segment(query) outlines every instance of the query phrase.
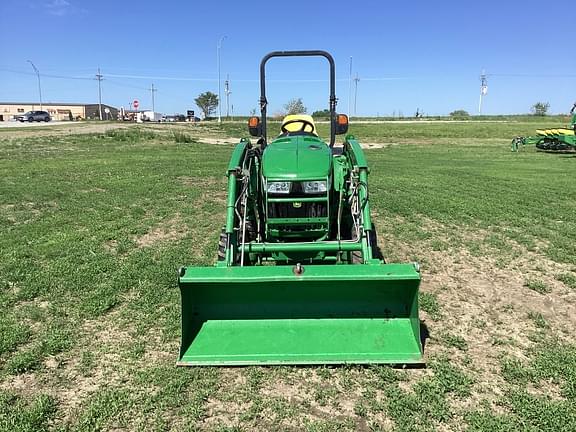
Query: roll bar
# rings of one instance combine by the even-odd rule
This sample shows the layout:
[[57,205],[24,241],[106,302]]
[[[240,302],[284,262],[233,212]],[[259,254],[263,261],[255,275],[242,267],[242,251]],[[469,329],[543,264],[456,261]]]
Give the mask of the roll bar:
[[265,81],[265,67],[268,60],[274,57],[287,57],[310,56],[319,56],[324,57],[328,60],[330,67],[330,95],[329,100],[331,129],[330,134],[330,147],[334,146],[336,133],[335,128],[336,108],[337,100],[335,94],[335,65],[333,57],[327,52],[322,50],[306,50],[302,51],[277,51],[271,52],[264,56],[260,65],[260,85],[261,93],[260,100],[262,140],[261,145],[263,150],[267,144],[267,129],[266,127],[267,121],[266,117],[267,105]]

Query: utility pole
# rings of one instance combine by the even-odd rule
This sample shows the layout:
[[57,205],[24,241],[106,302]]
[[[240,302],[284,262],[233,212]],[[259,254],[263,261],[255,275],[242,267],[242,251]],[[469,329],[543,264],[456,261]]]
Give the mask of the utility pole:
[[222,43],[226,36],[222,36],[219,41],[217,45],[217,60],[218,82],[218,123],[221,123],[221,102],[220,69],[220,52]]
[[42,99],[41,84],[39,71],[31,60],[26,60],[30,63],[34,70],[37,76],[38,84],[39,95],[40,109],[42,112],[43,108]]
[[356,76],[354,79],[355,86],[354,103],[354,116],[356,116],[357,112],[356,110],[357,106],[357,97],[358,83],[360,80],[358,76],[358,74],[356,74]]
[[96,75],[96,79],[98,82],[98,87],[99,107],[99,117],[101,121],[103,119],[102,112],[101,92],[101,82],[103,78],[103,76],[101,73],[100,68],[98,68],[98,72]]
[[480,77],[481,82],[480,93],[479,103],[478,112],[479,116],[482,112],[482,108],[483,98],[487,93],[488,89],[487,82],[487,76],[484,69],[483,71],[482,69],[482,73]]
[[226,98],[226,116],[228,120],[229,118],[229,95],[231,94],[230,87],[229,76],[228,74],[224,86]]
[[154,88],[154,84],[152,83],[150,88],[152,100],[152,111],[154,114],[155,110],[155,99],[154,94],[157,90],[158,89]]
[[353,60],[352,56],[350,56],[349,75],[349,85],[348,104],[348,116],[351,116],[351,109],[352,89],[352,60]]

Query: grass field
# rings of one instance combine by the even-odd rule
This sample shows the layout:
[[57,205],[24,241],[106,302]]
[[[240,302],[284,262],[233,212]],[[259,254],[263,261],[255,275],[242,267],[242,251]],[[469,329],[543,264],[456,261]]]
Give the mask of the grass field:
[[384,253],[389,261],[419,261],[422,267],[421,316],[429,331],[425,349],[427,369],[399,370],[386,367],[307,367],[175,368],[181,322],[176,270],[180,265],[211,265],[215,259],[218,234],[224,219],[226,165],[233,146],[228,143],[245,134],[243,124],[130,127],[86,134],[53,130],[0,132],[0,431],[182,430],[235,431],[265,430],[348,431],[392,430],[405,431],[576,431],[576,224],[576,158],[574,154],[547,154],[528,149],[512,154],[508,143],[513,136],[529,134],[539,127],[560,125],[559,118],[547,122],[393,123],[352,125],[351,132],[371,147],[365,151],[370,164],[371,202]]

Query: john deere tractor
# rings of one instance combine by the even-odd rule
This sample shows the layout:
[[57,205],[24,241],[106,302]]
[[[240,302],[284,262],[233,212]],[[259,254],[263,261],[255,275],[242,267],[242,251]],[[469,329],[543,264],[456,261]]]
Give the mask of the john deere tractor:
[[537,149],[550,152],[564,152],[576,150],[576,102],[570,110],[571,119],[571,123],[568,127],[562,128],[556,128],[536,130],[536,135],[526,137],[518,136],[513,139],[511,145],[511,150],[516,153],[522,147],[528,145],[535,145]]
[[[369,168],[360,145],[353,135],[347,135],[342,145],[335,146],[335,137],[348,131],[348,116],[336,113],[335,68],[333,57],[325,51],[281,51],[267,54],[260,64],[261,116],[249,118],[248,130],[257,143],[242,138],[233,151],[227,171],[228,185],[226,219],[219,241],[216,266],[212,267],[183,267],[178,271],[182,302],[182,339],[178,365],[323,364],[368,363],[417,364],[423,362],[418,309],[419,268],[417,264],[390,264],[382,260],[370,211],[368,176]],[[265,66],[272,57],[320,56],[328,60],[330,73],[330,140],[326,142],[320,138],[313,118],[306,115],[290,115],[283,120],[280,135],[268,141]]]

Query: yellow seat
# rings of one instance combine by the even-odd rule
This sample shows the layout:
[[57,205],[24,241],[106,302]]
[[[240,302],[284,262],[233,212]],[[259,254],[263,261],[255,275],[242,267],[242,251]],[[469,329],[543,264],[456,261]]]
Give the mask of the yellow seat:
[[[313,118],[309,115],[301,114],[294,114],[285,116],[282,122],[282,128],[291,132],[306,132],[311,133],[318,136]],[[309,123],[304,125],[305,124],[297,120],[303,120]],[[291,124],[285,124],[289,122]]]

